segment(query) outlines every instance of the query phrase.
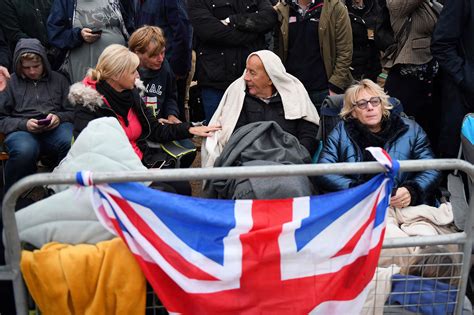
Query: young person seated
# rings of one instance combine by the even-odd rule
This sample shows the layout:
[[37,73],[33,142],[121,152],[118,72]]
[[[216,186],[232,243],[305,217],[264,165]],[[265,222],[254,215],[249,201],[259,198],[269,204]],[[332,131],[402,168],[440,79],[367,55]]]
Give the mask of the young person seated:
[[[177,101],[178,98],[176,80],[174,74],[168,61],[165,56],[166,41],[163,32],[159,27],[146,25],[138,29],[132,34],[128,43],[131,51],[137,54],[140,60],[140,64],[138,70],[140,77],[145,86],[145,94],[143,98],[147,107],[151,108],[155,116],[161,123],[168,124],[173,124],[182,123],[178,117],[182,117],[183,113],[179,109]],[[189,167],[195,159],[196,154],[195,150],[194,151],[182,157],[180,161],[180,167]],[[188,149],[195,149],[194,145],[190,139],[184,139],[179,141],[178,145]]]
[[[388,101],[388,96],[379,86],[369,79],[364,79],[347,89],[344,98],[344,104],[340,115],[343,119],[330,134],[324,146],[319,159],[319,163],[358,162],[365,161],[373,161],[371,154],[364,149],[371,146],[382,147],[390,154],[393,159],[402,160],[410,160],[433,159],[434,155],[432,151],[426,134],[423,130],[415,121],[390,113],[391,106]],[[390,201],[390,205],[398,208],[433,203],[433,193],[439,184],[440,172],[435,170],[428,170],[420,172],[399,173],[395,180],[395,189]],[[336,191],[346,189],[360,184],[369,180],[373,175],[355,174],[353,175],[328,175],[318,176],[314,178],[318,188],[324,191]]]
[[250,54],[247,60],[246,68],[242,76],[231,84],[225,93],[217,109],[210,122],[211,124],[216,123],[222,126],[222,130],[217,133],[203,144],[202,149],[203,166],[212,167],[215,160],[220,154],[234,131],[247,124],[260,121],[276,121],[283,130],[295,136],[312,156],[315,152],[319,143],[316,137],[318,132],[319,116],[302,83],[295,77],[287,73],[279,57],[269,50],[262,50]]
[[139,57],[140,63],[138,70],[141,79],[145,85],[146,90],[144,98],[146,105],[152,108],[154,112],[161,122],[168,123],[178,123],[182,122],[178,118],[180,114],[177,103],[177,98],[176,81],[169,63],[165,56],[166,41],[163,32],[159,27],[153,26],[143,26],[135,31],[131,36],[128,43],[129,49]]
[[[57,72],[52,71],[46,55],[45,49],[37,39],[30,38],[19,40],[14,53],[14,71],[6,89],[0,96],[0,132],[6,134],[5,144],[9,157],[5,167],[6,183],[5,190],[21,178],[36,172],[38,159],[41,156],[48,156],[48,162],[51,158],[52,164],[57,164],[67,153],[70,147],[72,138],[72,131],[73,109],[69,103],[67,97],[69,89],[69,84],[66,78]],[[7,75],[2,74],[1,83]],[[0,88],[4,84],[0,83]]]

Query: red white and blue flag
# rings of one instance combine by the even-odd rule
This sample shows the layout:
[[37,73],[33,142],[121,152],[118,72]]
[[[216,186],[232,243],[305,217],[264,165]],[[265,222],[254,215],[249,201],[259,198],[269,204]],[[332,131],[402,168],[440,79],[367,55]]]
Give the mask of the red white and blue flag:
[[[367,287],[374,274],[384,237],[386,212],[389,202],[393,176],[398,170],[398,161],[392,161],[388,155],[382,154],[388,174],[379,174],[361,186],[331,194],[282,200],[215,200],[186,197],[153,190],[136,183],[97,185],[94,189],[93,202],[98,217],[105,227],[123,239],[139,263],[146,277],[169,312],[184,314],[358,314],[362,308],[367,296]],[[89,173],[78,173],[78,183],[92,183]]]

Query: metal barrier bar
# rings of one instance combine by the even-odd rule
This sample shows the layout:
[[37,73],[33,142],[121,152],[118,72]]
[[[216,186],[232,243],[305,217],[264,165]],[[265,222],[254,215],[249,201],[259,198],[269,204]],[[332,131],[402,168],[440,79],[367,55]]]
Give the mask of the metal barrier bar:
[[[300,175],[313,176],[331,174],[349,174],[385,172],[384,168],[377,162],[360,162],[358,163],[310,164],[301,165],[259,166],[212,168],[172,169],[160,170],[162,169],[128,172],[97,172],[92,176],[95,184],[118,182],[143,181],[155,181],[198,180],[209,179],[290,176]],[[35,186],[53,184],[76,184],[76,174],[59,174],[43,173],[29,176],[14,184],[4,197],[2,211],[4,227],[4,238],[6,249],[6,272],[0,272],[0,280],[13,280],[17,314],[27,314],[26,291],[21,276],[20,268],[21,248],[15,217],[15,210],[16,202],[22,193]],[[436,159],[438,160],[400,161],[400,172],[413,172],[433,169],[442,170],[459,170],[465,172],[470,178],[474,178],[474,166],[466,161],[455,159]],[[461,287],[461,292],[465,292],[467,284],[467,277],[469,273],[470,256],[472,244],[471,225],[467,224],[467,230],[454,236],[446,235],[434,237],[425,241],[418,239],[428,244],[450,244],[455,243],[464,245],[463,276]],[[408,246],[395,239],[387,241],[387,246]],[[474,205],[470,202],[470,210],[466,218],[466,222],[471,222],[471,213],[474,209]],[[465,294],[458,294],[458,302],[462,303]],[[461,314],[459,307],[457,314]]]

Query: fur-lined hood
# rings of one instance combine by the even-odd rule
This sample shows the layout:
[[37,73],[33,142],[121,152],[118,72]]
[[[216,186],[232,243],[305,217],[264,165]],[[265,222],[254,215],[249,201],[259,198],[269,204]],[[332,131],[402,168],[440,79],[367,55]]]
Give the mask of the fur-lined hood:
[[[69,90],[68,99],[70,103],[74,106],[82,106],[87,108],[92,111],[94,111],[99,108],[103,106],[107,101],[96,89],[96,81],[94,81],[89,77],[85,77],[82,82],[78,82],[72,85]],[[146,89],[143,83],[140,79],[135,79],[135,87],[138,89],[140,96],[143,96],[146,90]]]

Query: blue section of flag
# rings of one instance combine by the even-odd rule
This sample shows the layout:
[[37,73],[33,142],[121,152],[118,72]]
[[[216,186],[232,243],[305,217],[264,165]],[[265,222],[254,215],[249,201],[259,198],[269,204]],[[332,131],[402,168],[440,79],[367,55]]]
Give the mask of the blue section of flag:
[[224,245],[223,240],[236,225],[234,208],[236,202],[229,200],[218,200],[187,197],[163,192],[152,189],[138,183],[122,183],[118,184],[109,184],[112,188],[120,192],[123,198],[127,200],[141,205],[148,208],[178,237],[191,248],[219,264],[223,265],[224,261]]
[[[382,183],[386,179],[385,175],[380,174],[364,184],[347,190],[311,197],[310,202],[310,215],[302,221],[301,227],[295,231],[295,237],[298,251],[308,244],[315,237],[335,221],[349,211],[356,205],[376,190]],[[379,204],[376,214],[375,226],[383,222],[388,202],[383,206],[384,203]]]

